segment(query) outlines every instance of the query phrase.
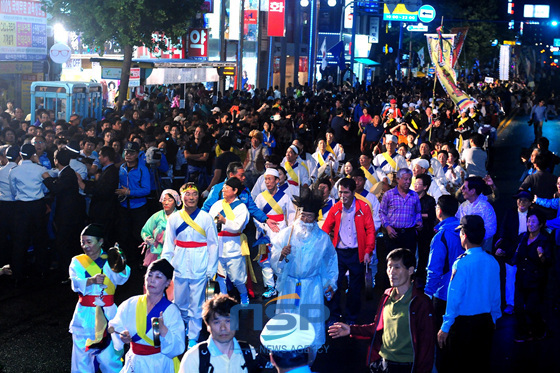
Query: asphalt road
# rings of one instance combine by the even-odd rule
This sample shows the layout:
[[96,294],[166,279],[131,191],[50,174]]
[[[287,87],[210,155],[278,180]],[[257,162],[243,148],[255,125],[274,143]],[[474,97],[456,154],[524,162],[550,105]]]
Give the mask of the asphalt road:
[[[68,328],[78,296],[71,291],[70,287],[49,279],[31,278],[26,287],[14,290],[7,276],[1,276],[0,281],[0,373],[43,372],[61,373],[70,371],[70,364],[72,343]],[[495,338],[492,366],[494,372],[560,371],[559,359],[555,355],[560,349],[560,311],[554,309],[552,296],[558,289],[558,283],[551,283],[546,306],[546,317],[549,330],[547,339],[537,342],[518,344],[513,342],[514,316],[505,316],[498,320]],[[511,197],[520,184],[519,178],[523,171],[519,156],[521,148],[529,146],[533,139],[532,128],[527,126],[527,117],[517,117],[502,130],[495,145],[494,165],[490,172],[500,190],[500,199],[496,205],[499,221],[503,211],[514,203]],[[368,343],[345,338],[337,340],[327,338],[326,349],[318,355],[312,370],[319,372],[367,372],[365,365]],[[128,283],[118,288],[116,295],[117,303],[142,292],[142,272],[134,266],[131,278]],[[545,122],[544,135],[551,140],[551,150],[560,153],[560,120]],[[241,320],[238,338],[257,346],[259,333],[252,330],[252,318],[250,315]],[[363,309],[358,322],[363,323],[372,322],[381,288],[376,286],[374,299],[363,303]],[[262,291],[262,287],[258,284],[255,290],[259,295]],[[255,265],[255,272],[259,275],[260,269]]]

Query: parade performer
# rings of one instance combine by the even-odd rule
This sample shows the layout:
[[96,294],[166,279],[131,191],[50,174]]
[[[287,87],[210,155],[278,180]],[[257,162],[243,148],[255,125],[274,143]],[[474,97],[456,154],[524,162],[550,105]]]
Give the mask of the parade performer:
[[[276,169],[268,168],[264,174],[266,190],[259,194],[255,200],[257,207],[267,214],[267,217],[278,222],[278,226],[281,230],[291,223],[295,216],[295,209],[289,194],[278,188],[279,178],[279,173]],[[273,271],[270,265],[270,248],[270,241],[277,233],[273,232],[266,224],[260,223],[255,219],[255,225],[257,228],[257,240],[255,245],[259,245],[259,264],[262,269],[263,280],[266,287],[263,297],[270,298],[277,295],[274,278]]]
[[187,330],[187,336],[189,340],[189,348],[196,344],[202,325],[202,307],[204,300],[204,290],[208,280],[213,278],[217,272],[218,260],[217,231],[212,216],[198,208],[199,194],[197,187],[194,183],[187,183],[182,186],[180,190],[184,205],[182,210],[170,216],[167,222],[165,242],[163,246],[162,257],[168,260],[174,267],[173,280],[174,285],[173,292],[174,302],[179,308]]
[[72,290],[80,294],[69,329],[73,339],[72,362],[71,371],[78,373],[90,372],[94,373],[98,368],[105,372],[119,372],[122,367],[121,361],[122,351],[117,351],[114,346],[106,331],[106,322],[115,316],[117,309],[113,299],[116,286],[124,284],[130,276],[130,268],[123,263],[122,258],[116,258],[111,269],[107,254],[102,250],[104,233],[102,226],[95,224],[90,224],[81,233],[81,245],[85,253],[72,258],[69,269]]
[[125,358],[125,363],[122,373],[130,372],[141,373],[151,372],[172,373],[178,370],[180,362],[176,357],[185,351],[185,330],[179,309],[164,296],[165,289],[169,286],[174,270],[172,265],[165,259],[160,259],[155,261],[148,267],[144,281],[146,294],[139,296],[134,296],[123,302],[119,307],[116,315],[109,325],[109,331],[118,336],[123,343],[130,344],[130,348]]
[[226,275],[231,280],[238,290],[240,294],[241,302],[244,305],[249,304],[249,298],[246,285],[247,277],[247,266],[242,251],[242,244],[241,235],[249,220],[249,213],[247,208],[244,203],[239,200],[238,196],[245,189],[239,178],[231,177],[225,183],[222,191],[223,199],[214,203],[210,209],[209,214],[217,221],[218,229],[219,262],[220,264],[218,280],[220,284],[220,293],[226,293],[225,281]]
[[[338,264],[337,255],[329,236],[319,228],[316,221],[318,213],[324,203],[321,196],[306,193],[303,197],[295,197],[295,204],[302,210],[300,218],[293,223],[291,227],[284,228],[272,240],[271,266],[278,277],[277,287],[279,294],[277,305],[278,314],[289,309],[282,306],[288,305],[290,312],[300,314],[300,305],[324,305],[324,296],[330,299],[337,288],[338,270]],[[325,321],[320,322],[312,322],[316,335],[312,346],[315,352],[325,341]],[[320,308],[307,312],[307,317],[318,319],[324,310]]]
[[175,190],[171,189],[167,189],[162,192],[159,202],[162,204],[163,209],[152,215],[144,225],[141,231],[141,235],[144,241],[143,245],[145,253],[143,264],[146,267],[154,261],[160,258],[162,253],[168,219],[177,210],[176,207],[181,205],[181,198]]

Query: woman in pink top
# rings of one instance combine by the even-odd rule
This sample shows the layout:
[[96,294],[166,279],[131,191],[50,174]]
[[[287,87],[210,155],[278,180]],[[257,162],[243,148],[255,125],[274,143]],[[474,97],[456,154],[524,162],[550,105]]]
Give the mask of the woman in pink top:
[[368,110],[367,108],[363,108],[362,113],[363,111],[363,115],[360,117],[359,122],[360,133],[362,133],[365,127],[372,122],[372,118],[371,115],[368,114]]

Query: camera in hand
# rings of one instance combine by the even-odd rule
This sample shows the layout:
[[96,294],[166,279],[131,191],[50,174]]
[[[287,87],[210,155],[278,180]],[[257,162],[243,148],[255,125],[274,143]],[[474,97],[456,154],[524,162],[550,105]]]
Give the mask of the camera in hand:
[[146,163],[149,165],[153,165],[157,164],[161,161],[162,157],[162,150],[154,146],[149,148],[146,152]]

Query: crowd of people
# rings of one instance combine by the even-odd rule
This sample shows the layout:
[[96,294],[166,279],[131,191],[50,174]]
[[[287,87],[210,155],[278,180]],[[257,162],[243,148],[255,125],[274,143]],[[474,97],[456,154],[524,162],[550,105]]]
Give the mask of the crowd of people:
[[[230,367],[231,371],[252,371],[259,364],[255,349],[236,340],[230,324],[234,306],[247,307],[257,296],[276,301],[278,312],[288,312],[311,329],[297,328],[306,353],[277,351],[264,332],[261,341],[272,351],[273,361],[280,371],[311,365],[328,334],[334,338],[349,336],[373,340],[367,362],[373,372],[430,372],[434,366],[441,372],[489,370],[493,329],[502,312],[517,316],[516,342],[545,338],[546,325],[542,316],[544,293],[551,269],[560,274],[555,258],[560,234],[550,234],[558,225],[560,181],[552,174],[560,159],[548,150],[549,142],[542,134],[542,124],[553,111],[541,101],[529,109],[536,136],[533,146],[521,155],[528,167],[517,195],[517,209],[508,212],[499,225],[493,205],[500,195],[487,169],[493,166],[493,145],[500,120],[536,100],[535,94],[519,81],[484,83],[466,81],[460,85],[478,104],[459,113],[450,99],[440,93],[433,95],[433,80],[415,79],[401,83],[389,81],[368,86],[324,86],[317,92],[304,85],[281,93],[278,89],[234,91],[214,95],[201,85],[185,90],[186,108],[170,107],[164,87],[153,87],[151,94],[126,101],[120,111],[108,108],[100,122],[73,115],[68,123],[47,110],[37,109],[35,123],[26,122],[20,108],[1,113],[0,184],[0,264],[18,288],[31,278],[50,276],[70,285],[80,298],[69,330],[73,336],[72,371],[149,371],[155,364],[164,371],[198,371],[198,366]],[[360,325],[365,271],[379,269],[376,285],[385,289],[372,324]],[[116,306],[114,292],[139,267],[146,271],[143,293]],[[222,295],[205,303],[206,290],[215,280]],[[199,340],[204,321],[210,335],[209,341]],[[303,305],[317,305],[311,313],[301,314]],[[130,346],[123,367],[121,360],[125,343]],[[263,283],[258,285],[254,269],[260,268]]]

